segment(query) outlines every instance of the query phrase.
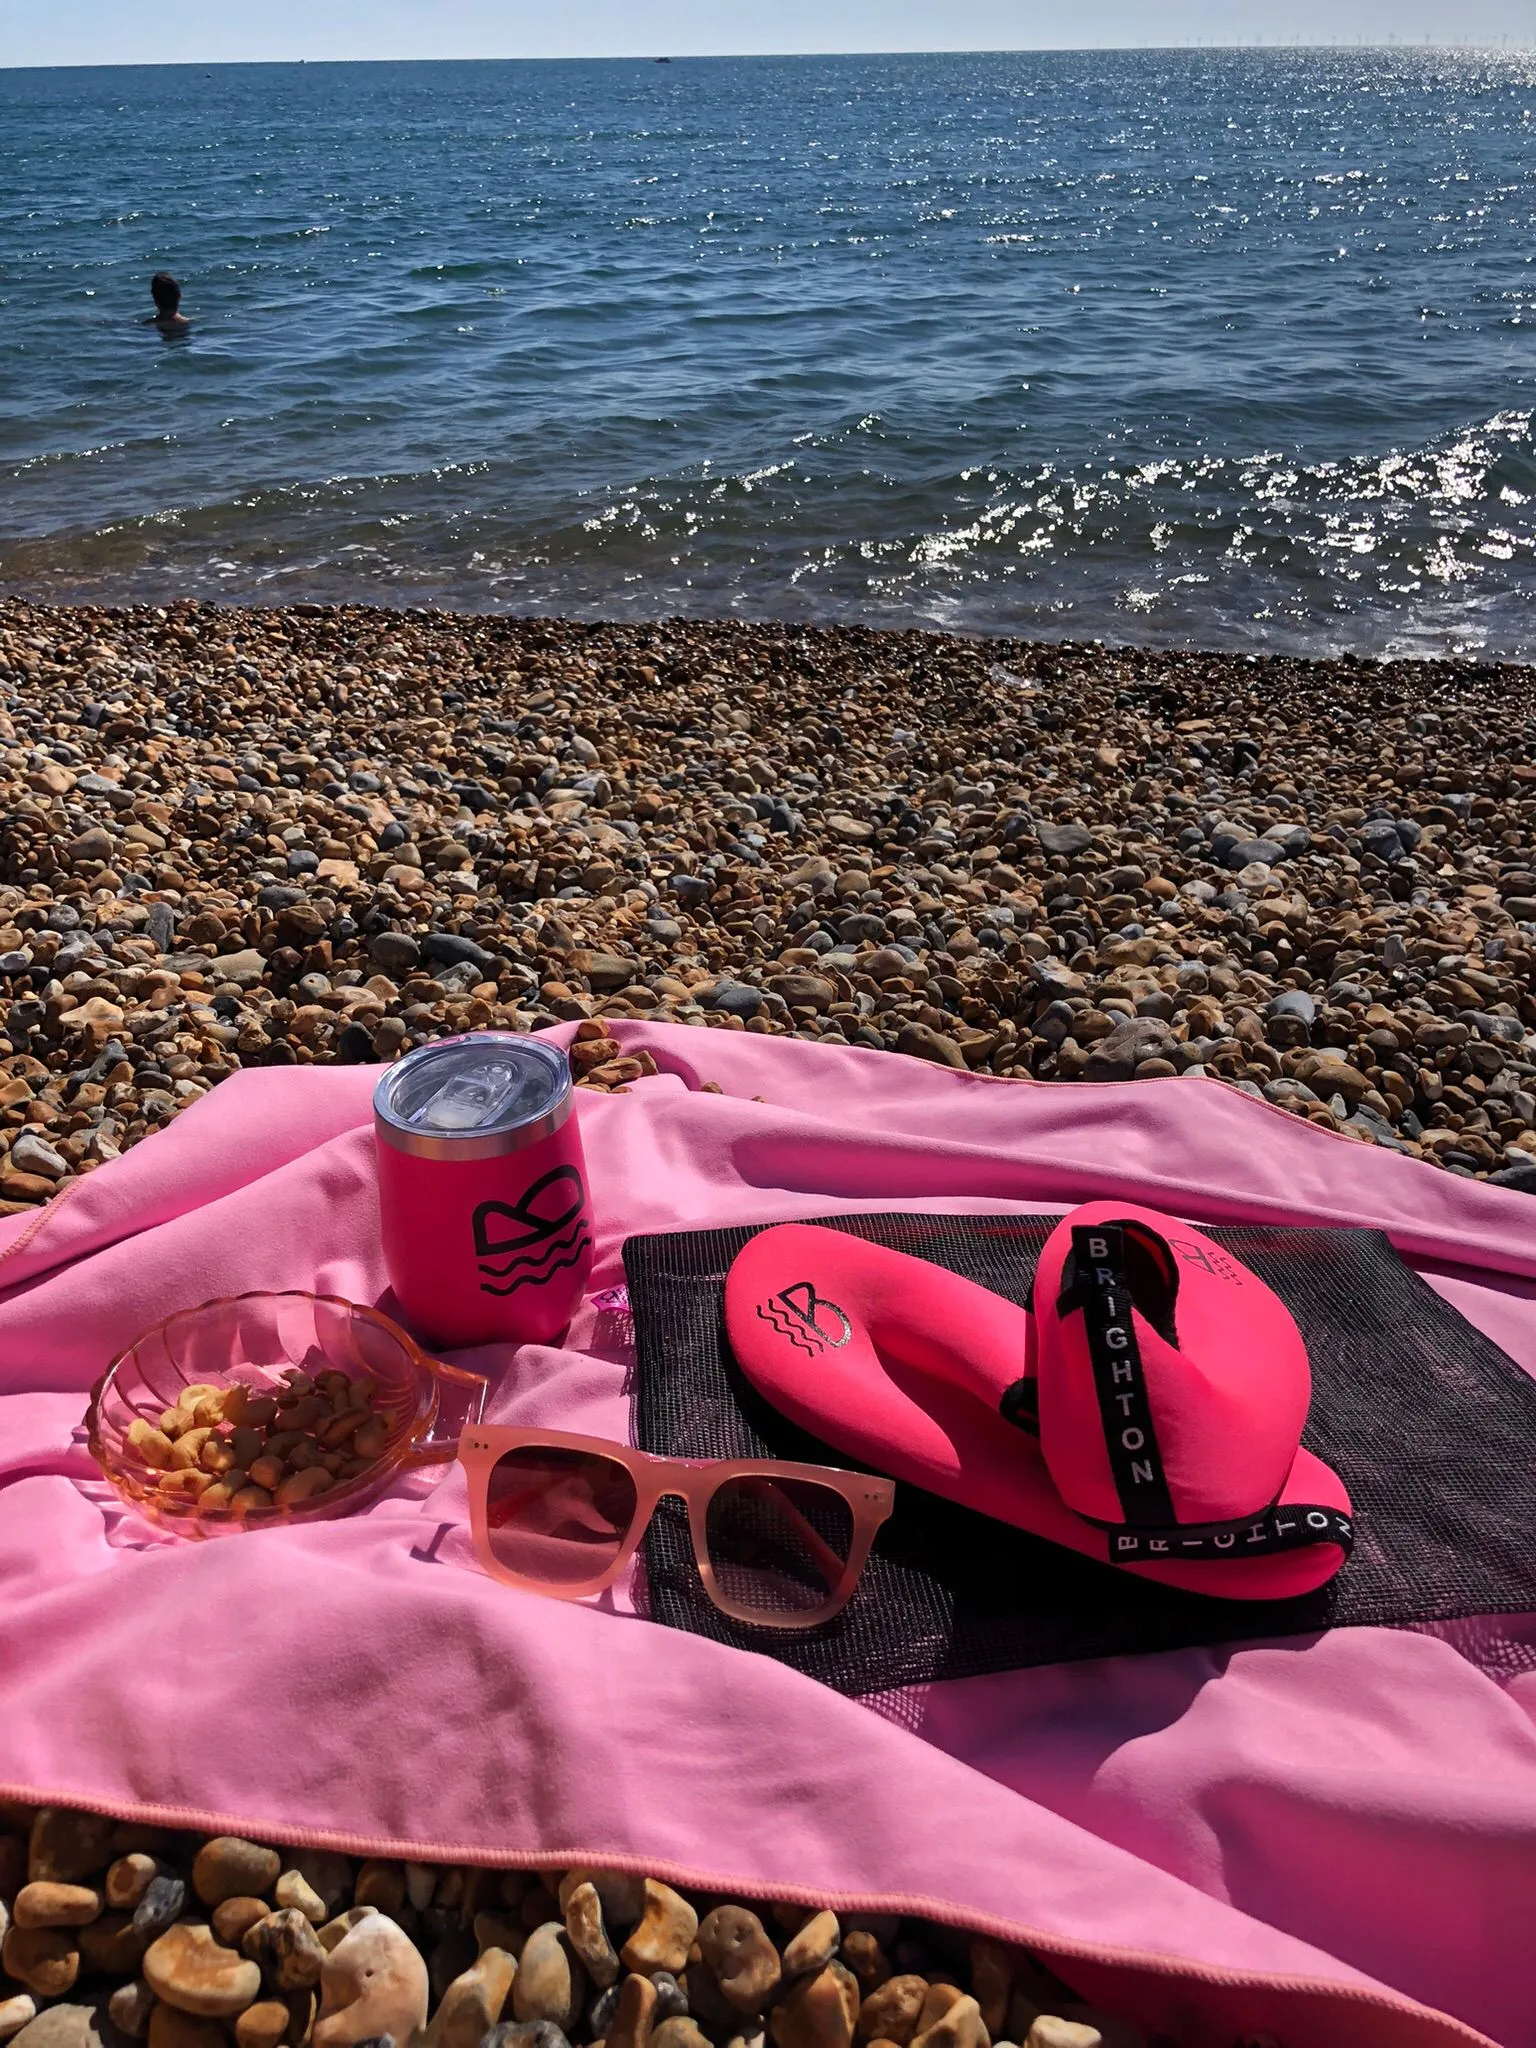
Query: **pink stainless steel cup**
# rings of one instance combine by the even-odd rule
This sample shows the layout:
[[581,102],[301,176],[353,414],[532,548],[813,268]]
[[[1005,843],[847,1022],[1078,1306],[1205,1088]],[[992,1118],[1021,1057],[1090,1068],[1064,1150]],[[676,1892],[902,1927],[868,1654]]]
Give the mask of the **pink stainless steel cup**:
[[581,1297],[594,1257],[584,1162],[568,1061],[562,1051],[532,1036],[477,1033],[420,1047],[385,1073],[374,1094],[382,1237],[387,1270],[404,1321],[439,1346],[550,1341],[564,1331]]

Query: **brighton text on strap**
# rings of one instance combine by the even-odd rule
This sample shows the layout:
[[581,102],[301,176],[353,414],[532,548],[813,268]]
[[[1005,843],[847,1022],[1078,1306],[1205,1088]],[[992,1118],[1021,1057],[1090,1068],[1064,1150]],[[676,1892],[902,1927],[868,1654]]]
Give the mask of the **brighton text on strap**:
[[1082,1311],[1107,1451],[1122,1513],[1129,1526],[1166,1529],[1176,1519],[1153,1424],[1145,1374],[1133,1322],[1131,1293],[1126,1280],[1124,1230],[1121,1224],[1075,1226],[1072,1233],[1073,1293]]
[[1308,1547],[1320,1543],[1333,1543],[1348,1554],[1353,1544],[1352,1518],[1334,1509],[1312,1505],[1269,1507],[1257,1514],[1227,1522],[1169,1526],[1161,1529],[1112,1527],[1108,1530],[1110,1560],[1115,1563],[1181,1558],[1199,1561],[1252,1557]]

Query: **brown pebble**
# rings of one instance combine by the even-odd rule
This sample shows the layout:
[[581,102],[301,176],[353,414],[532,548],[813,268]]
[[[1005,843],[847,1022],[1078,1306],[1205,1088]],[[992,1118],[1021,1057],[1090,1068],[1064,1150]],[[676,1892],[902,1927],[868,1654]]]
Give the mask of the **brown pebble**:
[[71,1809],[53,1807],[38,1810],[30,1830],[28,1874],[30,1880],[74,1884],[102,1872],[111,1859],[111,1840],[115,1823],[108,1818]]
[[97,1918],[103,1909],[103,1894],[91,1887],[47,1881],[34,1881],[21,1888],[14,1901],[13,1914],[16,1925],[21,1928],[65,1927],[78,1928]]
[[200,1848],[193,1863],[193,1885],[199,1899],[211,1908],[237,1896],[263,1896],[272,1888],[282,1868],[281,1860],[274,1850],[235,1836],[213,1837]]
[[783,1954],[783,1970],[786,1977],[795,1977],[824,1968],[838,1953],[841,1937],[841,1929],[836,1915],[830,1911],[823,1911],[813,1915],[786,1944]]
[[932,2026],[966,1995],[957,1984],[948,1978],[934,1975],[928,1978],[928,1988],[918,2018],[916,2031],[919,2035]]
[[[741,1905],[725,1905],[714,1908],[698,1927],[698,1947],[728,2005],[743,2016],[760,2013],[778,1987],[781,1976],[780,1957],[757,1915]],[[788,1950],[783,1973],[793,1974],[788,1965]]]
[[695,1945],[694,1953],[681,1977],[688,2003],[689,2012],[703,2028],[714,2034],[732,2034],[741,2028],[742,2014],[724,1996],[714,1975]]
[[860,2007],[857,1985],[851,1973],[835,1961],[813,1976],[799,1978],[769,2015],[769,2030],[777,2048],[851,2048]]
[[73,1987],[80,1969],[80,1952],[70,1931],[54,1929],[26,1930],[13,1925],[5,1935],[0,1951],[0,1960],[6,1973],[40,1998],[60,1998]]
[[105,1895],[108,1906],[130,1910],[136,1906],[158,1871],[159,1867],[156,1857],[143,1852],[133,1852],[119,1857],[108,1869],[105,1880]]
[[652,2037],[653,2023],[658,1997],[655,1985],[649,1977],[631,1973],[625,1979],[619,1994],[617,2007],[607,2027],[605,2038],[608,2048],[646,2048]]
[[865,2040],[885,2039],[896,2043],[898,2048],[906,2048],[916,2031],[929,1988],[924,1977],[908,1973],[889,1978],[862,2002],[858,2023],[859,2035]]
[[619,1958],[608,1937],[604,1923],[600,1895],[589,1880],[567,1890],[563,1885],[559,1902],[563,1910],[564,1923],[572,1945],[589,1977],[600,1988],[606,1988],[616,1982],[620,1968]]
[[147,2031],[156,2001],[150,1988],[142,1978],[135,1978],[116,1987],[108,1999],[108,2015],[120,2031],[134,2039],[142,2039]]
[[951,2002],[914,2036],[913,2048],[990,2048],[990,2037],[983,2023],[979,2005],[974,1997],[963,1995]]
[[[287,1853],[287,1868],[306,1884],[322,1903],[321,1921],[333,1915],[344,1902],[350,1900],[355,1882],[352,1860],[339,1852],[311,1849],[297,1849]],[[279,1900],[280,1904],[303,1906],[297,1898]]]
[[249,1930],[272,1913],[272,1908],[265,1900],[247,1896],[236,1896],[220,1903],[212,1912],[211,1923],[215,1934],[220,1942],[232,1948],[238,1948]]
[[564,1925],[557,1919],[530,1932],[520,1957],[512,1989],[513,2012],[519,2022],[547,2021],[569,2032],[583,2006],[587,1982]]
[[[655,2027],[649,2037],[650,2048],[710,2048],[708,2038],[690,2016],[674,2016]],[[728,2048],[736,2048],[733,2042]]]
[[285,1993],[311,1989],[319,1983],[328,1952],[321,1946],[310,1920],[301,1912],[292,1908],[279,1910],[255,1922],[245,1931],[240,1945],[244,1954],[260,1966],[267,1984]]
[[653,1879],[645,1879],[642,1917],[620,1952],[625,1968],[646,1974],[662,1969],[675,1974],[683,1968],[698,1929],[698,1917],[692,1906],[670,1887]]
[[237,2017],[235,2024],[235,2038],[239,2048],[278,2048],[288,2034],[290,2015],[287,2003],[282,1999],[264,1998],[251,2005]]
[[[484,1951],[473,1966],[451,1981],[428,2030],[425,2048],[477,2048],[486,2031],[499,2022],[519,1966],[508,1952],[492,1948]],[[316,2048],[327,2048],[327,2044],[317,2042]]]
[[891,1965],[877,1936],[871,1931],[855,1928],[844,1933],[841,1946],[841,1958],[859,1982],[862,1996],[867,2000],[871,1993],[886,1983],[892,1975]]
[[210,1927],[194,1922],[179,1922],[150,1945],[143,1958],[143,1975],[158,1998],[181,2011],[205,2018],[233,2017],[254,2001],[261,1989],[261,1973],[257,1965],[217,1942]]

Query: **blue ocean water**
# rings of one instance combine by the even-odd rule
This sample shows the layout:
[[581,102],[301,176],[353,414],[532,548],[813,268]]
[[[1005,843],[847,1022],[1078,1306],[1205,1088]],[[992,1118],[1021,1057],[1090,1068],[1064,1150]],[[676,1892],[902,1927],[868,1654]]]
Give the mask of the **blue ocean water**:
[[[614,616],[675,613],[837,619],[1240,647],[1536,655],[1536,62],[1529,56],[1400,50],[1073,53],[836,59],[159,68],[0,73],[0,589],[110,601],[193,593],[259,602],[346,598]],[[141,326],[151,270],[179,274],[194,328],[182,341]]]

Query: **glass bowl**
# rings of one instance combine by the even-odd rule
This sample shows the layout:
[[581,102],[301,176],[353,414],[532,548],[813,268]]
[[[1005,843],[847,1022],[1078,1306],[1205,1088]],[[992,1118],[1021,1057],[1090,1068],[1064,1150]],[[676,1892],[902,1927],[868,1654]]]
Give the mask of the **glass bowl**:
[[[90,1451],[118,1495],[151,1520],[184,1535],[202,1537],[336,1516],[358,1509],[386,1489],[404,1470],[454,1458],[459,1431],[480,1421],[487,1383],[483,1377],[429,1357],[401,1328],[379,1312],[338,1297],[294,1292],[258,1292],[214,1300],[177,1312],[138,1337],[115,1359],[93,1389],[85,1423]],[[291,1395],[287,1376],[296,1370],[311,1377],[338,1372],[367,1391],[356,1403],[375,1424],[369,1442],[381,1446],[360,1471],[341,1474],[308,1498],[246,1507],[170,1493],[162,1488],[163,1470],[129,1434],[137,1421],[157,1432],[165,1411],[177,1409],[189,1388],[219,1392],[241,1383],[256,1403]],[[164,1458],[152,1438],[147,1448]]]

